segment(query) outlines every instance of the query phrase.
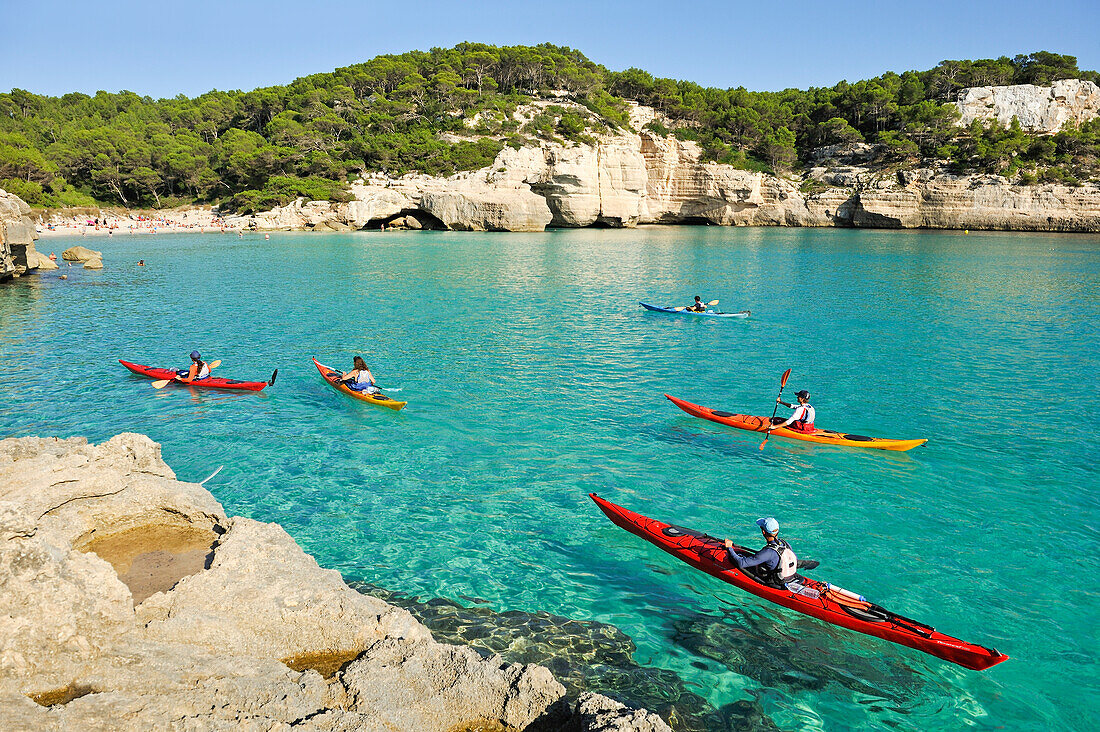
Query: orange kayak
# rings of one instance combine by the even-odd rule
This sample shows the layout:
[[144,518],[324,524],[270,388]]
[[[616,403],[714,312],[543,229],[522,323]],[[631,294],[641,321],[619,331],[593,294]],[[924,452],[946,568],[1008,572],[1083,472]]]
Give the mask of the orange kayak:
[[[912,439],[908,440],[870,437],[817,428],[810,434],[787,428],[771,429],[771,435],[798,440],[825,444],[896,451],[906,451],[926,443],[927,439]],[[767,417],[738,414],[715,410],[679,399],[665,393],[666,398],[690,415],[745,430],[756,432],[766,432],[771,419]]]

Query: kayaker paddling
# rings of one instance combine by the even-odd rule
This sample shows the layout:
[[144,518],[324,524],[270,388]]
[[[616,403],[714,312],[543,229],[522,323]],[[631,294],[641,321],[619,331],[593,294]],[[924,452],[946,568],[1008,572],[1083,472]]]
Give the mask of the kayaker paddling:
[[335,381],[343,383],[355,391],[361,391],[371,394],[380,393],[380,389],[375,385],[375,381],[367,365],[361,356],[356,356],[353,360],[353,369],[340,377]]
[[192,362],[188,370],[184,371],[179,371],[176,380],[181,382],[186,383],[207,378],[210,374],[210,365],[202,360],[200,353],[196,351],[192,351],[190,357]]
[[724,544],[728,551],[730,562],[741,571],[754,570],[746,573],[766,585],[782,588],[796,577],[798,564],[797,556],[786,541],[778,538],[779,525],[776,519],[768,517],[756,520],[766,542],[765,546],[750,557],[743,557],[736,552],[732,541],[727,539]]
[[694,303],[686,308],[689,310],[695,312],[705,312],[707,309],[707,305],[701,301],[701,297],[697,295],[694,298]]
[[781,397],[777,397],[776,403],[795,410],[787,420],[772,425],[768,431],[783,427],[803,433],[813,433],[816,410],[809,403],[810,393],[804,389],[796,393],[797,401],[797,406],[781,401]]

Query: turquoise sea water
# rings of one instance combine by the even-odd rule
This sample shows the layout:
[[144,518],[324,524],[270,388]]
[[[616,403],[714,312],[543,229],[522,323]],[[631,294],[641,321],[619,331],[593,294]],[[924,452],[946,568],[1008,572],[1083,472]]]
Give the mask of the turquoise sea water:
[[[78,243],[103,249],[107,268],[97,273],[76,268],[0,285],[0,436],[83,435],[98,442],[122,431],[139,431],[164,444],[164,457],[183,480],[197,480],[226,465],[207,486],[231,513],[279,523],[325,566],[406,594],[611,623],[634,639],[636,663],[673,672],[713,707],[710,727],[977,729],[1094,728],[1097,717],[1100,520],[1096,388],[1100,359],[1100,236],[710,228],[505,234],[416,233],[151,236],[38,242],[45,252]],[[1007,652],[1012,660],[981,673],[777,608],[693,570],[609,523],[585,495],[593,491],[641,513],[749,543],[759,540],[754,518],[774,514],[801,556],[823,562],[813,574],[948,633]],[[759,451],[760,436],[691,418],[662,398],[664,392],[731,412],[770,413],[782,371],[794,369],[784,397],[809,388],[820,426],[879,436],[930,438],[912,453],[848,450],[774,439]],[[158,392],[115,360],[183,367],[196,347],[228,377],[262,379],[279,367],[279,381],[259,395],[170,388]],[[353,401],[324,385],[309,358],[346,368],[357,352],[408,407],[400,414]],[[696,294],[754,314],[743,322],[644,313],[636,301],[685,304]]]

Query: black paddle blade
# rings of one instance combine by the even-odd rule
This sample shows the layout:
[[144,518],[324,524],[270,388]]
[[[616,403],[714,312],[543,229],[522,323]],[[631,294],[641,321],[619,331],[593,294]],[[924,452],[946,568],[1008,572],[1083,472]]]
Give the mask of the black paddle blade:
[[270,385],[268,386],[273,386],[276,380],[278,369],[275,369],[268,383]]
[[799,569],[813,570],[820,566],[820,562],[816,560],[798,560],[797,567]]

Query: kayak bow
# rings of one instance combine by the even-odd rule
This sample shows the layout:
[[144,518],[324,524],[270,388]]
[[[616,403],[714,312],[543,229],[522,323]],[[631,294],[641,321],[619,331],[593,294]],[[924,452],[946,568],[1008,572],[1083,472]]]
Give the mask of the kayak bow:
[[[838,432],[832,430],[816,429],[811,433],[805,433],[787,428],[776,428],[771,430],[771,435],[824,444],[898,451],[906,451],[924,444],[928,439],[914,439],[908,440],[872,437]],[[682,400],[665,393],[666,398],[685,412],[693,416],[745,430],[757,432],[768,432],[767,426],[771,423],[768,417],[738,414],[715,410]]]
[[257,382],[236,380],[211,376],[189,382],[179,382],[175,381],[178,374],[176,370],[158,367],[151,367],[129,362],[119,358],[119,362],[133,373],[151,378],[155,380],[169,380],[182,386],[236,390],[260,391],[274,382],[276,370],[270,381],[261,381]]
[[[784,588],[764,584],[731,564],[722,541],[702,533],[654,520],[607,501],[591,492],[590,497],[611,521],[621,528],[648,541],[664,551],[698,569],[761,598],[826,622],[916,649],[972,670],[984,670],[1010,658],[994,649],[966,642],[939,632],[930,626],[894,613],[844,589],[799,575]],[[739,555],[750,555],[752,551],[734,546]]]
[[733,313],[729,313],[712,311],[698,312],[686,309],[679,310],[669,307],[658,306],[639,301],[639,304],[644,308],[649,311],[680,315],[686,315],[707,317],[730,318],[748,318],[752,312],[747,310]]
[[381,393],[370,394],[353,390],[346,385],[337,381],[342,375],[340,371],[333,369],[322,364],[313,358],[314,363],[321,375],[334,389],[359,400],[398,411],[406,406],[407,402],[395,400]]

